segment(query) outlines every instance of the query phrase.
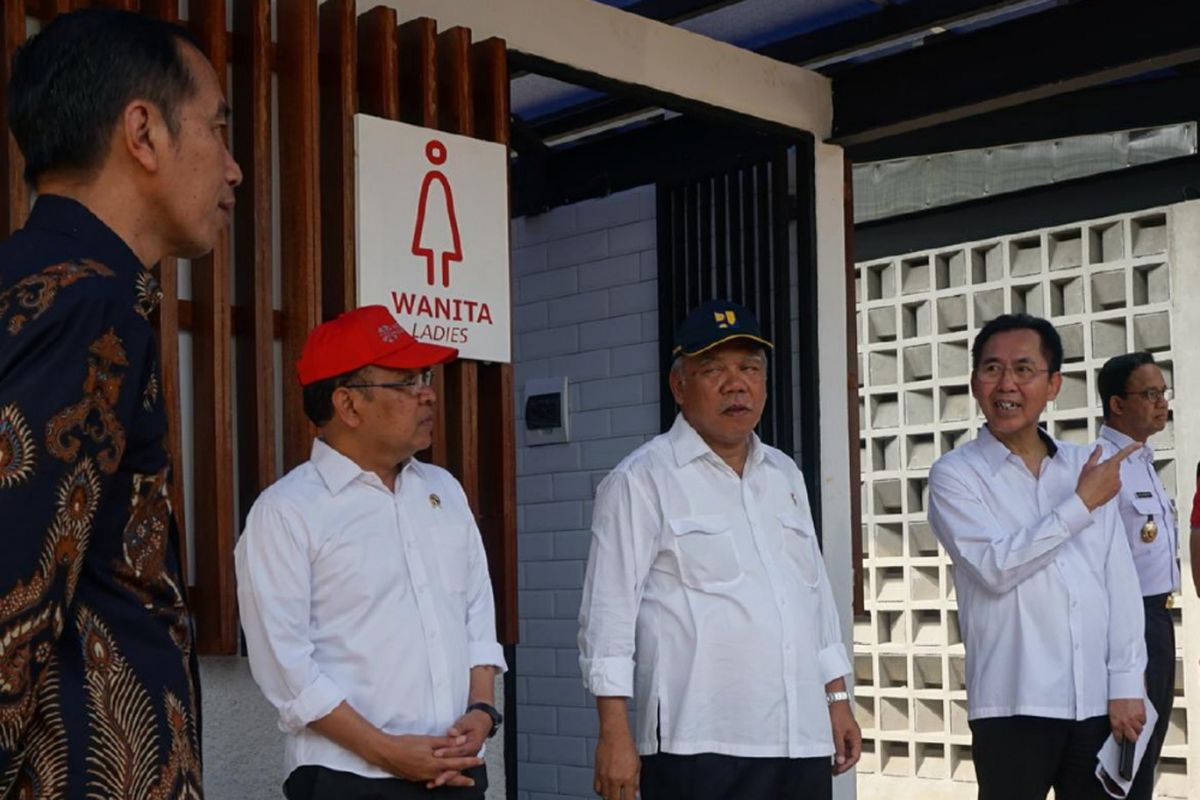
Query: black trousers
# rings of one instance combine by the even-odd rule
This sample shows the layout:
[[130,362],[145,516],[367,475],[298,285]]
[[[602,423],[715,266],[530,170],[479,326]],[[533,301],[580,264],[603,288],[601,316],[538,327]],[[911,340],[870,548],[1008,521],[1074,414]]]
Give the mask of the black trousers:
[[440,787],[432,790],[426,789],[424,783],[406,781],[398,778],[371,778],[315,765],[297,767],[288,777],[283,786],[285,797],[289,800],[412,800],[428,798],[439,800],[483,800],[488,783],[485,766],[480,766],[463,772],[475,781],[474,787]]
[[642,800],[832,800],[832,770],[830,757],[803,758],[799,759],[740,757],[708,753],[685,755],[659,753],[642,757],[640,787]]
[[1000,717],[970,721],[973,738],[972,748],[980,800],[1044,800],[1052,787],[1057,800],[1111,800],[1095,775],[1097,753],[1111,732],[1109,720],[1106,715],[1078,721],[1026,716]]
[[1175,679],[1175,637],[1173,623],[1166,605],[1168,594],[1144,597],[1145,613],[1145,636],[1148,659],[1146,673],[1147,695],[1159,716],[1144,757],[1127,798],[1131,800],[1148,800],[1152,798],[1156,767],[1170,721]]

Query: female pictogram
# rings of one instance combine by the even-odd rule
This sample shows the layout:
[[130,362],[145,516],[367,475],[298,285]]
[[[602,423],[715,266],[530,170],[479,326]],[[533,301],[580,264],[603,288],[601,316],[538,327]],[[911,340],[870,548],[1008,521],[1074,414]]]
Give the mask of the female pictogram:
[[[435,263],[440,260],[442,271],[442,287],[450,287],[450,262],[462,262],[463,256],[452,191],[449,181],[443,172],[435,168],[427,172],[422,182],[412,243],[412,253],[416,256],[426,258],[427,282],[431,287],[435,282]],[[436,167],[445,163],[447,156],[446,146],[438,140],[431,140],[426,144],[425,155],[429,162]]]

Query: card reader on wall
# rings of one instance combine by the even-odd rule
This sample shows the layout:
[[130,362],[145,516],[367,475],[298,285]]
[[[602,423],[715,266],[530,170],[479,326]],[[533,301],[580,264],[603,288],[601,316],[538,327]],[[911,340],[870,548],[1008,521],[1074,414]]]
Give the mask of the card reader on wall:
[[561,378],[540,378],[530,379],[526,382],[524,414],[526,433],[525,439],[528,445],[542,445],[566,442],[569,438],[569,419],[568,380],[565,376]]

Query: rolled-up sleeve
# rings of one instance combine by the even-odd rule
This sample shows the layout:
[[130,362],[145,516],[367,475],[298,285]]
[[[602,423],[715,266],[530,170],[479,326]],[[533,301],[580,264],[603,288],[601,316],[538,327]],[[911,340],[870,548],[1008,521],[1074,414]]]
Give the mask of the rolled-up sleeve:
[[592,522],[592,537],[579,617],[580,666],[585,687],[596,697],[633,697],[634,657],[637,614],[648,573],[656,553],[662,517],[649,502],[634,477],[624,470],[617,470],[610,474],[598,487]]
[[332,712],[346,697],[345,691],[323,672],[312,657],[314,647],[309,635],[311,563],[307,533],[303,522],[273,506],[268,493],[257,501],[249,514],[244,532],[235,550],[235,561],[241,622],[244,630],[252,676],[266,697],[278,710],[281,731],[295,732]]
[[[852,670],[843,640],[840,619],[825,565],[818,549],[818,605],[820,640],[817,656],[822,681],[827,684],[832,681],[849,675]],[[801,472],[796,468],[792,482],[793,493],[799,500],[799,512],[808,523],[809,527],[815,531],[806,486]]]
[[[493,666],[504,672],[508,670],[502,647],[497,640],[493,589],[488,568],[486,553],[479,530],[472,519],[471,523],[472,535],[469,562],[470,577],[466,624],[468,637],[468,655],[470,667]],[[467,508],[465,494],[462,503]]]

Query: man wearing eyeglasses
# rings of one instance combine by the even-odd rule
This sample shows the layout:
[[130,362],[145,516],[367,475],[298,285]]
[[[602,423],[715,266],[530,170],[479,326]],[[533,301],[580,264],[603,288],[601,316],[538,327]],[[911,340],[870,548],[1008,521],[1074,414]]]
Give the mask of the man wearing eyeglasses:
[[306,414],[319,429],[310,459],[263,492],[253,506],[235,553],[240,611],[252,673],[265,695],[279,710],[281,728],[287,733],[285,794],[291,800],[399,800],[429,796],[452,800],[482,799],[487,781],[480,756],[484,741],[495,733],[503,718],[493,706],[495,672],[507,668],[496,637],[492,591],[480,535],[460,484],[447,471],[413,458],[431,444],[436,401],[429,368],[455,358],[457,350],[418,341],[402,329],[383,306],[368,306],[316,327],[307,339],[297,366]]
[[1146,691],[1159,716],[1142,761],[1127,796],[1128,800],[1149,800],[1152,796],[1156,765],[1169,724],[1175,681],[1175,640],[1173,623],[1169,612],[1171,596],[1180,589],[1177,522],[1174,503],[1160,479],[1154,465],[1154,449],[1147,441],[1166,427],[1172,391],[1167,385],[1162,371],[1149,352],[1134,352],[1113,357],[1105,363],[1098,374],[1098,387],[1105,420],[1096,443],[1108,457],[1126,447],[1137,446],[1134,452],[1122,462],[1117,507],[1139,577],[1145,614],[1145,638],[1147,654]]
[[973,343],[970,388],[987,422],[974,440],[938,458],[929,475],[929,524],[953,561],[961,631],[966,650],[968,714],[980,800],[1043,799],[1052,787],[1058,800],[1109,797],[1094,774],[1097,754],[1110,732],[1119,738],[1136,738],[1144,724],[1143,681],[1145,654],[1141,592],[1116,505],[1109,502],[1120,490],[1120,462],[1141,446],[1133,443],[1102,462],[1099,450],[1057,441],[1038,426],[1041,413],[1060,390],[1063,349],[1058,333],[1048,321],[1023,314],[999,316],[983,327]]

